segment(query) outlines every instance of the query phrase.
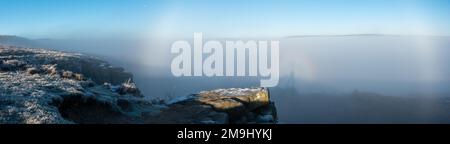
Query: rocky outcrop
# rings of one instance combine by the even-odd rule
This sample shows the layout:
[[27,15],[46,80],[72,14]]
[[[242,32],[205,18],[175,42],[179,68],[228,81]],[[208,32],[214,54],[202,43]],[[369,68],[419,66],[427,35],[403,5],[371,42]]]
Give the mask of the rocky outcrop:
[[205,123],[209,124],[242,123],[276,123],[277,120],[275,106],[270,100],[268,90],[263,88],[241,89],[223,89],[201,92],[197,94],[190,95],[167,102],[160,100],[146,100],[132,79],[132,75],[121,68],[113,67],[106,62],[86,55],[54,51],[43,49],[34,49],[5,46],[0,46],[0,123],[110,123]]
[[273,102],[270,101],[268,89],[262,88],[246,88],[242,89],[238,88],[232,88],[230,89],[220,89],[208,91],[204,91],[197,94],[193,94],[185,97],[181,97],[169,103],[168,108],[164,110],[157,121],[161,121],[171,123],[200,123],[213,124],[232,123],[236,124],[255,123],[277,123],[277,118],[276,109]]
[[[43,49],[38,49],[20,48],[13,46],[2,46],[0,50],[0,70],[6,71],[23,70],[30,68],[50,73],[57,74],[61,75],[65,77],[76,77],[76,74],[84,74],[82,75],[89,78],[93,81],[97,83],[103,83],[108,82],[117,85],[131,78],[133,74],[125,72],[123,68],[117,67],[112,66],[106,62],[93,57],[75,53],[68,53],[49,50]],[[55,69],[60,69],[59,73],[56,73]]]
[[[131,79],[132,75],[109,65],[105,62],[94,58],[79,54],[73,53],[67,53],[42,49],[33,49],[4,46],[0,46],[0,123],[121,123],[126,119],[133,116],[129,111],[138,111],[141,109],[151,110],[153,105],[149,102],[142,99],[142,95],[134,88]],[[128,80],[122,87],[120,83]],[[126,103],[132,103],[132,105],[126,105]]]

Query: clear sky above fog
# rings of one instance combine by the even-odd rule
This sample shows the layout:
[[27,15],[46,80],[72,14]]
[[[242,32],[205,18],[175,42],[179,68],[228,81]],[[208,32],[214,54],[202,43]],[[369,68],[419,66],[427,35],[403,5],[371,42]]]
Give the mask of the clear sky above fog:
[[181,0],[177,1],[173,0],[0,0],[0,34],[18,35],[34,38],[50,38],[123,35],[130,36],[175,37],[191,36],[193,32],[203,32],[206,36],[221,37],[280,37],[292,35],[348,34],[374,33],[381,34],[413,34],[436,35],[450,35],[450,0],[303,0],[282,1],[278,0],[269,1],[263,0],[224,0],[220,1],[202,0]]

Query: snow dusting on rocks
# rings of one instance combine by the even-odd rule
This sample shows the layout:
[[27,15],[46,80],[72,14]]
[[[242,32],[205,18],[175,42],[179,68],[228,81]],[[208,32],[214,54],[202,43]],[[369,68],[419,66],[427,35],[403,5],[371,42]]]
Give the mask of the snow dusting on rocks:
[[277,123],[276,110],[274,104],[270,101],[268,89],[260,88],[249,88],[221,89],[203,92],[178,98],[167,103],[163,101],[145,99],[132,79],[132,74],[127,72],[122,68],[112,66],[106,62],[93,57],[81,54],[62,52],[44,49],[34,49],[0,45],[0,123],[48,124],[83,123],[195,123],[214,124],[237,123]]

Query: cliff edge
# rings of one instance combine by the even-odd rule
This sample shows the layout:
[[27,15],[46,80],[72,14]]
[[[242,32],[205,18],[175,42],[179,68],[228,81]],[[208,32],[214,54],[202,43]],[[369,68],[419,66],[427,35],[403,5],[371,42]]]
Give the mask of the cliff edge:
[[274,103],[270,101],[269,90],[264,88],[222,89],[207,91],[178,98],[168,102],[145,99],[132,79],[132,74],[119,67],[115,67],[106,62],[93,57],[81,54],[55,51],[44,49],[34,49],[0,45],[0,123],[54,124],[75,123],[143,123],[194,123],[215,124],[238,123],[277,123],[277,118]]

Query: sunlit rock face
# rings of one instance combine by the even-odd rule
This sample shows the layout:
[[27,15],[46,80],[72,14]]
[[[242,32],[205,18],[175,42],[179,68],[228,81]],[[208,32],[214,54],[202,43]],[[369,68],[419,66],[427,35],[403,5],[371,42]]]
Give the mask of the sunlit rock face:
[[[247,122],[249,121],[256,123],[263,123],[276,122],[276,116],[274,108],[270,101],[269,94],[268,90],[263,88],[243,89],[231,88],[233,89],[220,89],[209,91],[205,91],[198,94],[196,100],[207,105],[211,105],[215,110],[228,113],[230,116],[230,122],[237,123]],[[267,117],[273,117],[269,119]]]
[[83,54],[61,52],[42,49],[34,49],[5,46],[0,46],[0,123],[50,124],[71,123],[135,123],[139,124],[148,123],[191,123],[214,124],[239,123],[276,123],[277,119],[275,106],[270,100],[268,90],[263,88],[241,89],[221,89],[202,92],[166,102],[159,100],[146,100],[132,80],[132,75],[121,68],[113,67],[106,62]]
[[[232,88],[230,89],[220,89],[208,91],[204,91],[197,94],[193,94],[173,102],[168,105],[169,109],[166,113],[171,113],[174,111],[179,111],[186,115],[181,121],[173,121],[176,123],[180,122],[197,123],[270,123],[277,123],[277,116],[274,104],[270,101],[268,89],[260,88]],[[215,112],[208,115],[201,114],[207,111]],[[191,107],[196,107],[194,112]],[[161,116],[167,116],[166,114]]]

